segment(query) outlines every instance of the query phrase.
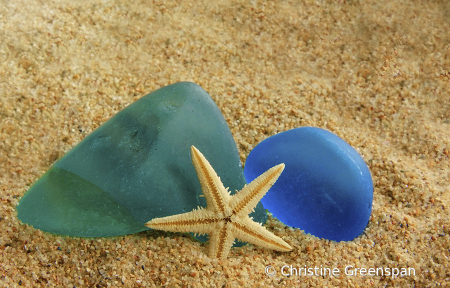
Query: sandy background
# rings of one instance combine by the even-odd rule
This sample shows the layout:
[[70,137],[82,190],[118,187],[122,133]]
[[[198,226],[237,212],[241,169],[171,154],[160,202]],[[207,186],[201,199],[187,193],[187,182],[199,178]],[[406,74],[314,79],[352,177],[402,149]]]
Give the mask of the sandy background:
[[[450,285],[450,190],[449,186],[450,114],[450,6],[446,1],[216,1],[115,1],[67,1],[0,0],[0,191],[1,195],[0,242],[0,285],[10,287],[75,287],[165,286],[169,287],[310,286],[391,287]],[[133,101],[159,88],[180,81],[192,81],[203,87],[214,99],[226,118],[237,144],[243,164],[250,150],[262,140],[281,131],[303,126],[321,127],[337,134],[360,152],[371,170],[375,187],[372,217],[364,234],[353,241],[337,243],[323,240],[285,226],[275,219],[269,219],[266,226],[295,248],[291,253],[279,253],[252,246],[233,248],[227,260],[220,262],[205,255],[207,246],[176,233],[148,232],[120,237],[93,239],[70,238],[45,233],[21,224],[16,217],[15,207],[28,188],[58,159],[102,123]],[[345,276],[344,269],[348,264],[358,268],[415,268],[416,275],[407,277]],[[279,271],[282,266],[340,268],[340,276],[285,277]],[[276,268],[276,276],[268,277],[263,271],[268,264]]]

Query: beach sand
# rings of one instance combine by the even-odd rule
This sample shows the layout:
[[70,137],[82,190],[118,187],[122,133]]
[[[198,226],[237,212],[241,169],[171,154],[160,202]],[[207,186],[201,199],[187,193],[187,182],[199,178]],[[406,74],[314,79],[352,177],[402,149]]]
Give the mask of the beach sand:
[[[450,7],[446,1],[213,1],[128,1],[92,0],[68,1],[0,0],[0,191],[1,195],[0,282],[1,287],[274,287],[423,287],[450,284],[450,166],[450,32]],[[363,234],[353,241],[338,243],[318,238],[289,227],[270,217],[265,226],[292,246],[292,252],[281,253],[250,245],[232,249],[226,261],[206,257],[207,246],[181,234],[155,231],[110,238],[74,238],[50,234],[20,223],[15,208],[26,191],[56,161],[106,120],[137,99],[161,87],[181,81],[196,82],[208,92],[220,108],[233,134],[243,165],[250,151],[261,141],[277,133],[301,126],[319,127],[337,134],[360,153],[370,169],[375,184],[372,216]],[[317,268],[312,276],[296,275],[291,268]],[[324,275],[325,268],[337,269],[339,275]],[[395,277],[386,273],[396,271],[407,273]]]

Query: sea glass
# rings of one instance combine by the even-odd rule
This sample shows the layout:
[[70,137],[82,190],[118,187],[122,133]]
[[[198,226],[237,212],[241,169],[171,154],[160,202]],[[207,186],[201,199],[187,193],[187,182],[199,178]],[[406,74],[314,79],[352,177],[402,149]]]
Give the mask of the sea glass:
[[285,169],[275,184],[267,193],[261,201],[265,208],[283,223],[287,225],[299,228],[318,237],[336,241],[349,241],[360,235],[367,226],[371,213],[373,197],[373,184],[370,172],[365,162],[355,149],[336,135],[323,129],[310,127],[302,127],[283,132],[270,137],[258,144],[250,153],[246,161],[244,171],[247,182],[251,181],[269,168],[281,163],[285,163]]
[[[17,207],[18,217],[21,221],[41,230],[57,234],[84,237],[103,237],[129,234],[147,230],[144,224],[151,219],[188,212],[199,206],[207,207],[195,169],[191,161],[190,148],[192,144],[204,154],[226,186],[234,193],[246,184],[236,145],[225,120],[219,109],[207,92],[195,83],[181,82],[164,87],[141,98],[118,113],[89,135],[50,168],[25,194]],[[266,222],[267,216],[260,202],[252,215],[257,222]],[[204,242],[206,237],[197,237]]]

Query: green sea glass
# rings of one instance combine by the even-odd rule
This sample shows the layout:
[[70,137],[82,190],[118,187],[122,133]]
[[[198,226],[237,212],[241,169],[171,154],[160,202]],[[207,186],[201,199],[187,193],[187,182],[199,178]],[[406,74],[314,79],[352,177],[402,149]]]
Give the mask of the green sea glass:
[[[246,184],[236,145],[224,118],[219,109],[210,96],[198,85],[188,82],[181,82],[164,87],[145,96],[121,111],[98,128],[51,167],[25,194],[17,207],[18,217],[21,221],[41,230],[57,234],[84,237],[103,237],[130,234],[146,230],[145,223],[151,219],[188,212],[199,206],[207,207],[196,172],[191,161],[190,146],[194,145],[204,154],[223,182],[234,193]],[[266,222],[267,216],[260,202],[251,215],[255,221]],[[204,241],[204,236],[197,239]]]

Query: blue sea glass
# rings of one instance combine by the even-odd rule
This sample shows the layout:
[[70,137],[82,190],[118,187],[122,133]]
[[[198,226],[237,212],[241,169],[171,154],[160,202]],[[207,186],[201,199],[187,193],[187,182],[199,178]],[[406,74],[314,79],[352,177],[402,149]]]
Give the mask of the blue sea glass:
[[[194,83],[182,82],[164,87],[143,97],[127,107],[99,127],[57,162],[35,183],[23,197],[17,207],[18,217],[21,221],[41,230],[57,234],[87,237],[100,237],[122,235],[148,230],[144,224],[154,218],[190,212],[199,206],[207,207],[194,166],[191,161],[190,148],[193,144],[204,154],[226,186],[234,193],[246,184],[236,145],[225,120],[219,109],[207,92]],[[266,222],[267,216],[260,202],[252,215],[257,222]],[[205,237],[198,236],[198,240],[205,241]]]
[[268,192],[261,201],[264,207],[281,221],[287,225],[299,228],[318,237],[336,241],[349,241],[360,235],[367,225],[371,214],[373,195],[373,184],[370,172],[366,164],[358,152],[343,140],[331,132],[319,128],[307,127],[302,127],[283,132],[268,138],[257,145],[250,153],[245,163],[244,174],[248,183],[268,169],[280,163],[285,163],[285,169],[275,184]]

